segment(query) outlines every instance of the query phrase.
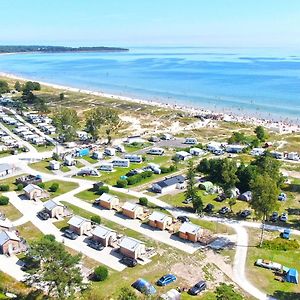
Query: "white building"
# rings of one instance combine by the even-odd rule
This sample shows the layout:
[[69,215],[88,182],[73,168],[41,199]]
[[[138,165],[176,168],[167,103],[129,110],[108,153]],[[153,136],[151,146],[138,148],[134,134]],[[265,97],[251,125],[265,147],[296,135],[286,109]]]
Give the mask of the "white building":
[[60,168],[60,162],[58,161],[53,160],[49,162],[49,166],[51,170],[59,170]]
[[204,154],[204,151],[202,149],[198,148],[191,148],[190,151],[189,151],[191,155],[196,156],[200,156]]
[[183,160],[184,161],[190,159],[192,157],[191,154],[185,151],[178,151],[180,152],[176,152],[176,156],[179,160]]

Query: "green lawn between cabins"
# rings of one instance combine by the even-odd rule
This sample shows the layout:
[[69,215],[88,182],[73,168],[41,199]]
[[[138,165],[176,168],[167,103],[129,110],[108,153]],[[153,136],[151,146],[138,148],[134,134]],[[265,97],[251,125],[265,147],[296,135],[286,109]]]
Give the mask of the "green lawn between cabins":
[[50,181],[44,182],[46,191],[47,190],[49,190],[50,186],[54,183],[58,183],[59,185],[59,187],[57,191],[55,192],[50,192],[50,198],[54,198],[63,194],[71,191],[79,187],[78,183],[65,181],[59,180],[52,180]]
[[[296,251],[285,251],[269,250],[256,247],[259,243],[260,234],[260,230],[250,229],[248,231],[250,235],[246,270],[247,276],[252,283],[256,286],[264,291],[270,295],[274,295],[278,300],[293,300],[300,299],[300,286],[295,284],[289,283],[283,283],[275,280],[275,276],[272,271],[265,269],[260,267],[254,266],[255,261],[260,258],[273,261],[281,264],[287,267],[291,267],[295,268],[300,272],[300,250]],[[266,233],[265,239],[272,239],[280,234],[277,232],[273,233]],[[292,235],[291,238],[295,238]],[[293,293],[298,293],[297,295]]]
[[11,204],[9,203],[8,205],[4,205],[0,206],[0,212],[4,214],[5,214],[6,218],[7,218],[11,221],[14,221],[22,217],[22,213]]
[[11,191],[15,191],[17,189],[17,185],[15,183],[17,178],[20,178],[18,177],[29,175],[24,173],[25,174],[22,174],[15,176],[7,178],[0,180],[0,185],[5,184],[9,185],[9,190]]

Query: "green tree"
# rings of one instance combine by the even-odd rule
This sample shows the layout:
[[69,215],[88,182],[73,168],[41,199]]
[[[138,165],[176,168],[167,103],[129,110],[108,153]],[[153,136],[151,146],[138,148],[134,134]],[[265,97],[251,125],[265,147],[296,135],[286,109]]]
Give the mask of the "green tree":
[[97,224],[101,224],[101,217],[97,215],[93,215],[91,218],[91,221]]
[[230,201],[228,203],[230,207],[231,212],[232,211],[232,207],[236,204],[236,199],[232,198],[228,200]]
[[94,280],[97,281],[103,281],[107,279],[108,277],[108,271],[107,267],[103,266],[97,266],[99,267],[95,268],[94,273]]
[[193,163],[190,159],[187,174],[187,186],[185,194],[185,199],[187,200],[191,200],[192,202],[194,211],[198,213],[202,212],[203,208],[203,203],[201,198],[198,194],[197,188],[196,185],[196,169]]
[[235,161],[226,158],[221,161],[221,176],[220,180],[219,185],[222,186],[225,192],[230,190],[235,187],[238,182],[238,178],[236,174],[237,172],[237,165]]
[[246,166],[246,165],[242,163],[238,168],[236,173],[238,178],[238,181],[237,186],[239,189],[241,193],[248,191],[250,191],[250,183],[254,180],[257,175],[258,172],[256,166],[252,165],[250,165]]
[[65,108],[61,108],[55,112],[53,118],[53,122],[56,127],[61,139],[67,142],[69,142],[73,140],[77,137],[76,132],[78,129],[80,124],[79,123],[79,118],[76,111],[73,109]]
[[59,98],[61,101],[64,100],[65,97],[64,93],[60,93],[59,96]]
[[264,174],[261,174],[256,176],[255,180],[251,181],[252,200],[250,203],[250,205],[255,212],[258,217],[262,219],[262,228],[260,242],[260,246],[262,245],[264,234],[265,221],[266,221],[268,216],[275,210],[277,209],[277,199],[279,191],[278,190],[277,185],[275,180],[269,176]]
[[234,286],[223,283],[221,283],[216,289],[215,293],[216,295],[216,299],[219,300],[243,300],[244,298],[243,296],[238,293],[234,290]]
[[14,87],[16,91],[20,92],[22,89],[22,87],[19,81],[16,81]]
[[9,202],[9,198],[7,196],[1,195],[0,198],[0,206],[4,205],[8,205]]
[[78,255],[73,256],[67,252],[62,244],[44,237],[33,242],[27,254],[27,258],[36,260],[39,265],[35,273],[28,274],[26,282],[30,285],[42,283],[49,296],[52,295],[59,299],[65,299],[73,296],[75,292],[84,288],[83,280],[80,269],[78,265],[82,256]]
[[0,94],[7,93],[10,91],[9,87],[7,82],[3,80],[0,80]]
[[257,126],[254,131],[256,134],[257,139],[261,141],[262,142],[264,142],[267,138],[268,135],[263,126]]
[[49,188],[49,191],[52,192],[56,192],[59,188],[59,184],[55,182],[53,183],[52,184]]
[[137,300],[139,299],[136,294],[131,288],[127,287],[122,287],[120,290],[119,295],[118,293],[118,298],[116,299],[121,300]]
[[101,186],[100,188],[99,186],[98,192],[97,190],[98,194],[102,195],[104,193],[109,193],[109,189],[110,190],[108,186]]
[[139,200],[139,204],[140,204],[147,207],[148,205],[148,199],[145,197],[140,197]]

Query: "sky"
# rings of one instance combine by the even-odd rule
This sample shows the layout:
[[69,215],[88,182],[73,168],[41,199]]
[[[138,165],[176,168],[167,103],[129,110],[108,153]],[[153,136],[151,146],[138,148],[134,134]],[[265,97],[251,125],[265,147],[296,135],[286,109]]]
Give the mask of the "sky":
[[0,24],[0,44],[24,44],[86,46],[183,46],[255,47],[260,46],[269,47],[281,47],[300,46],[300,0],[0,0],[0,9],[1,13]]

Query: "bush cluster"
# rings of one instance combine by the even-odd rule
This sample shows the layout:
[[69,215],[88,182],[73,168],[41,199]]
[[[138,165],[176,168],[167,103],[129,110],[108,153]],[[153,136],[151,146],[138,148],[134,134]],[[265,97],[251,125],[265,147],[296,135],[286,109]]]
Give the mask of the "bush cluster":
[[174,165],[172,165],[168,167],[161,167],[161,173],[164,174],[170,173],[176,171],[177,169],[178,168]]
[[143,197],[139,198],[139,204],[143,205],[144,206],[148,206],[148,199],[146,197]]
[[97,281],[105,281],[103,280],[107,279],[108,275],[108,269],[104,266],[97,266],[99,267],[95,268],[94,273],[94,280]]
[[9,201],[9,198],[5,196],[1,195],[0,198],[0,205],[8,205]]
[[104,193],[109,193],[109,187],[107,186],[103,186],[99,188],[97,192],[100,196],[101,195]]
[[97,215],[93,215],[91,218],[91,220],[92,222],[97,224],[101,224],[101,217]]
[[56,192],[59,188],[59,184],[55,182],[53,183],[52,184],[49,188],[49,191],[52,192]]
[[137,174],[132,176],[127,179],[128,186],[129,185],[133,185],[140,182],[144,179],[148,177],[150,177],[154,174],[153,173],[152,171],[145,171],[140,174]]
[[278,237],[272,240],[267,240],[263,241],[262,246],[262,248],[272,250],[283,251],[294,250],[298,250],[300,246],[298,241],[296,240],[288,240]]
[[5,191],[9,191],[9,187],[10,188],[8,184],[3,184],[1,185],[0,186],[0,191],[7,192]]

